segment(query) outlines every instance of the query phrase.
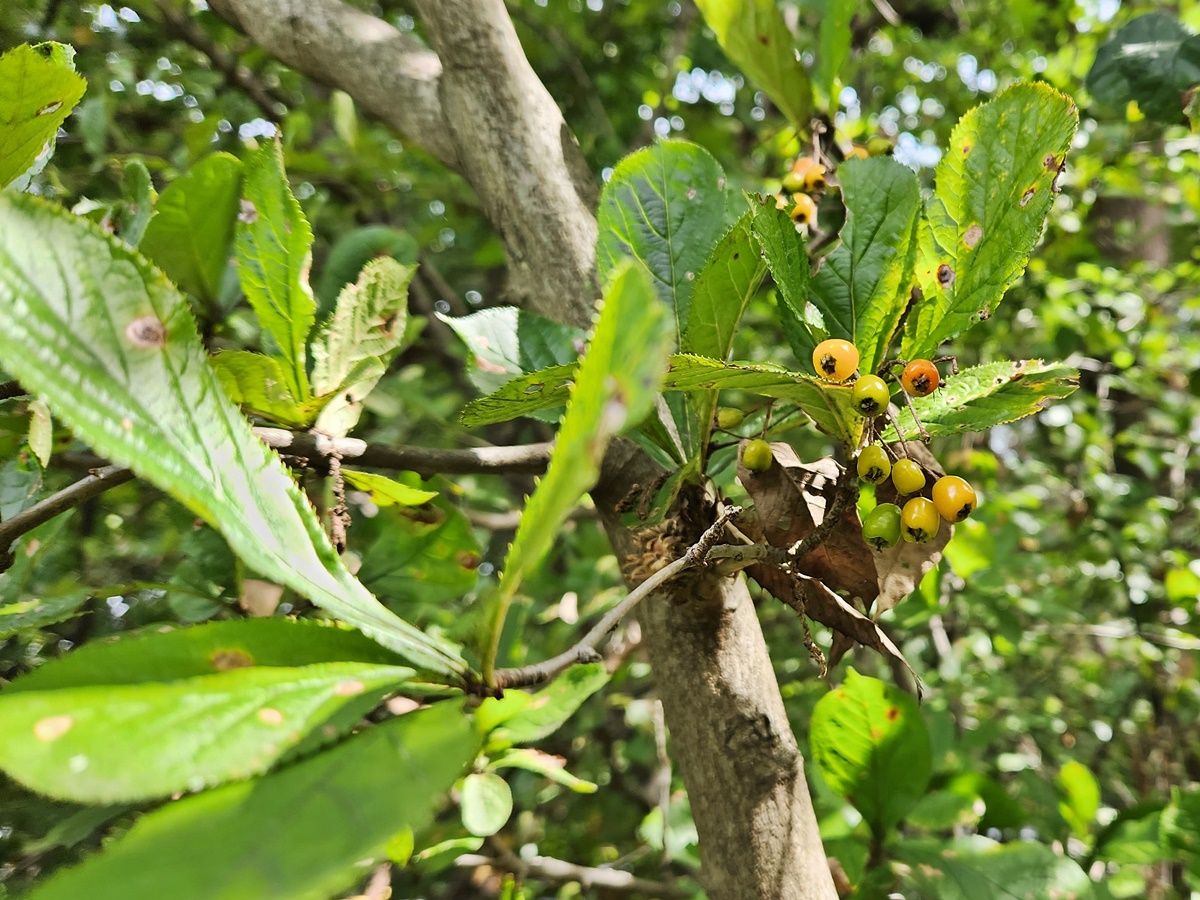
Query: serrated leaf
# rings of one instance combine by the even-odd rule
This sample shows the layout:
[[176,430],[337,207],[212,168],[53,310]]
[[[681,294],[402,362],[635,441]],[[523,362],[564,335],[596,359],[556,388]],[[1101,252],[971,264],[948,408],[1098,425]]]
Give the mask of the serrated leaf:
[[845,684],[821,697],[812,713],[810,737],[813,758],[829,786],[847,799],[858,809],[879,839],[885,838],[924,794],[932,773],[931,747],[928,732],[915,699],[898,688],[848,669]]
[[172,181],[159,196],[139,249],[151,261],[161,268],[171,280],[183,290],[207,303],[215,302],[220,292],[221,281],[230,259],[241,192],[242,162],[230,154],[218,152],[201,159],[189,171]]
[[917,226],[921,203],[920,188],[914,171],[888,157],[846,160],[837,168],[847,212],[839,241],[810,280],[810,301],[821,311],[827,336],[849,340],[860,350],[860,371],[872,374],[882,362],[908,302],[917,248]]
[[990,316],[1007,290],[1019,277],[1040,237],[1054,194],[1054,185],[1076,129],[1079,114],[1071,99],[1043,83],[1016,85],[964,115],[952,133],[949,148],[937,167],[935,196],[926,203],[925,217],[920,224],[916,279],[922,295],[910,308],[900,355],[908,359],[932,356],[940,344]]
[[321,409],[328,401],[328,396],[311,398],[301,402],[292,393],[290,377],[281,358],[243,350],[222,351],[209,359],[210,363],[225,394],[246,412],[288,427],[304,429],[312,425]]
[[1159,121],[1175,124],[1183,120],[1183,96],[1188,89],[1200,83],[1200,37],[1193,35],[1174,17],[1161,13],[1149,13],[1134,18],[1116,31],[1110,39],[1099,48],[1085,83],[1089,92],[1100,103],[1113,107],[1122,107],[1134,100],[1146,116]]
[[492,772],[471,773],[464,780],[461,791],[462,823],[469,832],[481,838],[495,834],[506,824],[512,812],[513,802],[511,790],[505,780]]
[[812,88],[806,71],[799,59],[794,40],[774,0],[698,0],[697,4],[725,53],[754,81],[762,88],[798,131],[807,132],[812,114]]
[[341,474],[347,484],[360,490],[368,492],[376,505],[383,506],[399,505],[404,506],[414,506],[424,504],[438,496],[437,492],[427,491],[411,487],[382,475],[355,470],[341,469]]
[[1056,854],[1048,845],[1029,842],[1000,844],[978,835],[948,841],[906,841],[895,844],[895,856],[906,865],[902,886],[923,896],[936,897],[940,900],[1022,900],[1033,897],[1057,897],[1084,900],[1092,896],[1092,882],[1075,861]]
[[23,195],[0,196],[0,361],[28,388],[44,395],[64,422],[99,452],[157,485],[219,530],[250,568],[289,587],[435,674],[458,675],[467,669],[457,652],[385,610],[349,572],[334,551],[305,498],[275,455],[255,438],[246,421],[223,395],[207,362],[186,303],[165,278],[128,247],[53,206]]
[[565,760],[535,749],[524,748],[507,751],[489,764],[489,771],[505,768],[517,768],[535,773],[564,786],[577,793],[593,793],[599,789],[596,784],[577,777],[565,769]]
[[404,265],[416,265],[418,258],[418,245],[416,239],[406,232],[386,225],[370,225],[344,232],[334,243],[325,262],[318,285],[318,295],[321,301],[320,306],[323,313],[332,308],[337,296],[345,285],[356,281],[365,265],[374,259],[389,256]]
[[0,698],[0,727],[7,737],[0,749],[0,768],[27,787],[53,797],[91,804],[150,799],[258,775],[346,705],[367,694],[375,701],[413,676],[412,668],[351,663],[326,663],[298,668],[245,667],[179,681],[4,693]]
[[473,383],[484,392],[494,392],[516,377],[560,365],[573,365],[584,346],[586,334],[583,330],[560,324],[542,316],[512,307],[498,307],[483,310],[464,317],[439,316],[464,342],[471,354],[468,358],[468,372]]
[[608,682],[609,676],[603,664],[587,664],[573,667],[535,694],[500,725],[494,733],[494,738],[514,744],[532,743],[542,740],[559,729],[578,709],[585,701]]
[[391,839],[408,827],[416,831],[426,826],[449,789],[478,750],[478,739],[458,703],[441,703],[431,709],[402,716],[372,728],[319,755],[257,780],[229,785],[172,803],[144,817],[130,831],[78,866],[60,872],[29,894],[30,900],[62,900],[87,897],[91,900],[127,900],[131,897],[170,897],[176,900],[327,900],[363,877],[366,864],[384,858]]
[[799,234],[786,211],[778,209],[773,202],[768,201],[757,209],[752,226],[777,289],[777,305],[784,336],[797,359],[803,364],[811,359],[813,348],[828,335],[826,327],[815,307],[809,303],[809,286],[810,274],[806,243],[803,236]]
[[[1042,410],[1051,400],[1065,398],[1078,388],[1078,370],[1058,364],[1045,364],[1040,359],[991,363],[963,370],[958,375],[948,377],[939,390],[925,398],[913,398],[913,405],[921,422],[929,434],[937,436],[980,431],[1034,414]],[[919,431],[906,404],[896,418],[906,438],[915,438]],[[890,426],[883,436],[884,441],[896,440],[896,429]]]
[[527,574],[533,570],[553,544],[561,526],[582,495],[594,485],[599,476],[602,458],[610,440],[625,428],[636,424],[650,412],[658,393],[672,343],[671,322],[662,306],[655,302],[653,282],[644,268],[628,262],[610,275],[602,307],[585,354],[579,366],[569,401],[545,475],[525,508],[502,572],[497,608],[504,611]]
[[61,52],[56,52],[53,44],[40,45],[38,49],[24,43],[0,57],[0,188],[5,187],[29,170],[44,152],[50,150],[58,129],[86,91],[86,83]]
[[488,396],[471,401],[464,408],[461,418],[462,423],[469,428],[506,421],[547,409],[564,406],[568,399],[577,369],[576,364],[554,366],[511,379],[498,390]]
[[724,235],[712,252],[696,279],[686,332],[681,343],[682,351],[724,360],[731,351],[737,328],[747,306],[760,287],[767,268],[750,228],[756,212],[750,210]]
[[[403,344],[407,323],[407,293],[417,267],[401,265],[388,256],[367,263],[355,284],[345,286],[338,296],[334,312],[313,337],[310,346],[313,362],[312,385],[317,395],[339,393],[338,397],[321,413],[317,428],[326,433],[344,435],[356,424],[361,411],[361,401],[375,385]],[[364,370],[363,363],[376,362]]]
[[832,114],[837,108],[836,81],[849,53],[852,35],[851,24],[857,0],[827,0],[821,20],[814,81],[818,90],[824,95],[827,110]]
[[243,194],[237,218],[235,245],[239,279],[245,295],[263,327],[273,338],[285,360],[289,386],[294,397],[308,399],[310,392],[306,363],[306,342],[315,320],[316,306],[308,279],[311,262],[312,231],[290,189],[284,169],[281,143],[276,138],[249,154],[244,166]]
[[687,327],[695,280],[724,231],[727,202],[724,173],[715,159],[703,148],[685,141],[659,141],[622,159],[602,191],[598,213],[599,235],[597,265],[603,283],[608,284],[624,267],[626,258],[632,257],[637,265],[652,276],[654,291],[673,315],[676,341],[680,341]]

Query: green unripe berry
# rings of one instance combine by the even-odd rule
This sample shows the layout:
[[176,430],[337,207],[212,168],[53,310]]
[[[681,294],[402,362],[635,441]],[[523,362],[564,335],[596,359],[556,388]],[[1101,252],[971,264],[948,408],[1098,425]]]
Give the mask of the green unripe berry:
[[744,414],[741,410],[734,407],[721,407],[717,410],[716,419],[718,427],[722,429],[730,429],[735,428],[743,422],[744,418]]
[[855,408],[862,415],[868,417],[874,417],[886,412],[890,396],[886,382],[881,378],[875,375],[864,375],[855,382],[852,392],[852,401]]
[[873,484],[878,484],[887,478],[891,471],[891,464],[886,452],[881,445],[876,444],[864,448],[858,457],[857,466],[858,475],[863,481]]
[[773,454],[769,444],[763,439],[754,439],[745,444],[742,451],[742,464],[749,470],[755,472],[765,472],[770,468],[773,462]]
[[893,484],[898,493],[904,495],[916,494],[926,486],[926,477],[919,464],[910,459],[903,458],[896,461],[893,467],[891,475]]
[[878,551],[895,546],[900,539],[902,514],[900,507],[894,504],[886,503],[876,506],[866,517],[863,524],[863,535],[864,541]]
[[915,543],[924,543],[930,541],[938,532],[940,525],[941,518],[933,502],[923,497],[915,497],[907,502],[902,511],[902,535],[905,541]]

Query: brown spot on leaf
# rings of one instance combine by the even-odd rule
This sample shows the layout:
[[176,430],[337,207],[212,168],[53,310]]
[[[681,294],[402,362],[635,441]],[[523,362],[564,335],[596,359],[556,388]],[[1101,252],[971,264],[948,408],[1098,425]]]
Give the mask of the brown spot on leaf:
[[36,115],[39,116],[47,115],[55,112],[61,108],[63,104],[62,100],[48,103],[37,110]]
[[456,558],[459,566],[468,570],[475,570],[479,565],[481,561],[479,554],[471,551],[459,551]]
[[355,679],[343,679],[336,684],[334,688],[334,695],[341,697],[347,697],[356,696],[362,693],[365,689],[365,685],[361,680]]
[[148,315],[137,318],[128,324],[125,331],[126,336],[134,346],[143,349],[159,349],[166,343],[166,327],[156,316]]
[[945,288],[949,288],[954,284],[955,278],[955,272],[949,264],[943,263],[937,268],[937,279],[940,285]]
[[1019,204],[1021,208],[1025,208],[1035,195],[1035,189],[1031,187],[1025,191],[1020,200]]
[[965,159],[968,156],[970,151],[972,148],[970,144],[964,144],[962,154]]
[[1043,162],[1043,167],[1048,171],[1052,172],[1057,170],[1060,164],[1058,159],[1052,152],[1045,155]]
[[249,654],[239,649],[222,649],[214,652],[209,659],[215,671],[228,671],[234,669],[254,666],[255,661]]
[[900,712],[898,708],[893,706],[888,708],[886,712],[886,718],[890,721],[895,721],[898,719]]
[[918,286],[914,285],[911,290],[910,297],[911,302],[916,303],[924,299],[923,291]]
[[264,723],[270,725],[278,725],[282,723],[284,719],[283,714],[277,709],[269,707],[264,707],[259,710],[257,714],[258,718]]
[[759,42],[764,46],[769,46],[770,43],[770,39],[768,35],[763,34],[758,36]]
[[256,222],[258,217],[258,212],[254,203],[247,199],[243,198],[240,201],[239,213],[237,217],[238,221],[244,224],[252,224]]
[[73,717],[66,715],[57,715],[44,718],[35,723],[33,730],[35,736],[39,741],[48,742],[53,741],[65,734],[73,725]]
[[967,230],[964,235],[964,242],[968,248],[974,248],[979,242],[983,235],[983,229],[977,224],[972,224]]

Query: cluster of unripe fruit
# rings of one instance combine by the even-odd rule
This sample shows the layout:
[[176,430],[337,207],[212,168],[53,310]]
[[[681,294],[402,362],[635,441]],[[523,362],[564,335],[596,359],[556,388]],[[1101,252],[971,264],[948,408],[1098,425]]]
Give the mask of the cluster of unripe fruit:
[[[919,495],[928,481],[920,464],[905,456],[893,462],[883,444],[870,444],[860,452],[857,461],[857,472],[861,480],[877,486],[890,476],[897,495],[910,497],[902,508],[895,503],[880,503],[865,517],[863,524],[863,540],[877,550],[894,547],[902,537],[906,542],[925,543],[937,535],[942,518],[953,524],[969,517],[977,505],[977,495],[966,479],[951,475],[941,477],[932,485],[931,499]],[[813,353],[814,368],[820,377],[832,383],[844,383],[854,378],[859,362],[859,351],[849,341],[833,339],[819,343]],[[852,405],[864,417],[873,418],[887,412],[891,392],[883,378],[869,374],[856,377],[852,391]],[[939,386],[940,378],[937,368],[931,360],[919,359],[904,363],[899,382],[907,395],[919,397],[928,396]],[[742,462],[750,471],[767,471],[774,458],[765,440],[752,440],[743,449]]]

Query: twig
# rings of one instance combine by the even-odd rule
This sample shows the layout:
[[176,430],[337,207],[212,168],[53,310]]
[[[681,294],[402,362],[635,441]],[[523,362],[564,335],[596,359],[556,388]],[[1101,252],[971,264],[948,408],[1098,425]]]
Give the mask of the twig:
[[14,398],[24,396],[26,393],[25,389],[16,381],[11,381],[0,383],[0,401]]
[[591,887],[613,892],[636,894],[652,898],[682,898],[690,894],[672,884],[644,879],[622,870],[607,868],[587,867],[553,858],[537,856],[527,859],[521,858],[505,850],[494,857],[477,854],[465,854],[456,858],[456,865],[463,868],[486,866],[516,874],[521,877],[545,880],[560,883],[578,882],[586,893]]
[[119,466],[107,466],[93,472],[84,478],[0,523],[0,571],[4,571],[12,565],[11,544],[21,536],[58,515],[118,485],[131,480],[134,476],[132,472]]
[[348,507],[346,501],[345,481],[341,471],[341,455],[334,449],[328,454],[328,467],[334,493],[335,505],[331,512],[331,538],[334,547],[339,554],[345,551],[347,541],[347,530],[351,523]]
[[520,667],[496,670],[491,688],[499,692],[507,688],[532,686],[552,680],[566,670],[579,663],[600,661],[600,656],[596,649],[601,640],[641,601],[684,570],[703,564],[709,552],[717,543],[727,522],[743,510],[735,506],[725,510],[716,521],[684,555],[670,563],[641,583],[610,611],[574,645],[556,656],[538,663]]

